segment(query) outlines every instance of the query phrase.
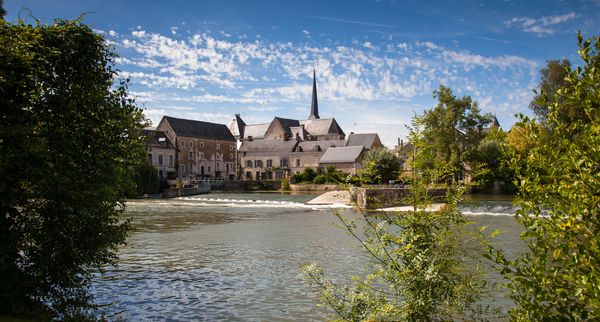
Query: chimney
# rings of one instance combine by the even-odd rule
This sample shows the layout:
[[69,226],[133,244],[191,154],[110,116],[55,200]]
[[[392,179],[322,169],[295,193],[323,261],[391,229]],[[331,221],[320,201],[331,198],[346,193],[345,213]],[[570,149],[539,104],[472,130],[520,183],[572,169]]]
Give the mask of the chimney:
[[400,148],[403,148],[404,144],[403,145],[403,141],[404,140],[400,139]]

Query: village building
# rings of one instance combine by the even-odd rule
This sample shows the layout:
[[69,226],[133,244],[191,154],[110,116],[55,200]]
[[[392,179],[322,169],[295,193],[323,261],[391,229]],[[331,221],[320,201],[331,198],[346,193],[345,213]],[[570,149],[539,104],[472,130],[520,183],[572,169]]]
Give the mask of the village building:
[[156,130],[164,131],[166,135],[176,147],[177,151],[175,163],[176,167],[177,177],[185,183],[207,179],[217,179],[232,180],[236,179],[237,170],[236,140],[226,125],[193,120],[181,119],[168,116],[163,116]]
[[[293,175],[310,167],[314,169],[322,167],[321,160],[328,149],[341,147],[354,146],[361,147],[365,151],[378,147],[383,147],[377,134],[350,134],[347,141],[343,130],[334,118],[320,118],[319,113],[315,72],[313,74],[313,83],[310,115],[304,120],[300,120],[276,117],[269,123],[253,124],[246,124],[237,113],[227,127],[238,142],[240,171],[242,180],[276,180]],[[358,164],[351,166],[344,165],[351,173],[355,173]],[[356,159],[350,163],[355,163]]]
[[319,160],[319,165],[326,169],[329,166],[335,166],[336,169],[349,174],[356,175],[361,168],[362,170],[362,159],[366,150],[364,146],[348,146],[344,147],[336,147],[327,149]]
[[165,132],[154,130],[143,130],[142,134],[147,138],[146,144],[148,163],[155,167],[157,170],[159,179],[162,181],[169,179],[176,179],[176,148],[174,144],[167,136]]

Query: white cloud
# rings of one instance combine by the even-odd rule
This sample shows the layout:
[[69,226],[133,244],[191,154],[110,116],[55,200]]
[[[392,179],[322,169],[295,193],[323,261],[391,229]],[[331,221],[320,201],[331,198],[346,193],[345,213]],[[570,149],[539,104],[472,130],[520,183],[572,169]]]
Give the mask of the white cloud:
[[550,27],[576,18],[576,14],[573,12],[565,14],[561,15],[549,16],[545,16],[538,19],[527,17],[515,17],[511,19],[504,22],[507,27],[514,27],[512,26],[520,27],[523,31],[535,34],[539,36],[554,34],[555,30]]

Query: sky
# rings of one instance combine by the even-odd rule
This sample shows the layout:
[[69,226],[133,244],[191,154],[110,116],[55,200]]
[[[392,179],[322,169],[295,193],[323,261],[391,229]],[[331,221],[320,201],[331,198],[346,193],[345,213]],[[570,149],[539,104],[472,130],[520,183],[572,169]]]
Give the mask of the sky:
[[20,19],[50,23],[56,18],[73,19],[83,15],[83,21],[105,37],[119,55],[116,61],[119,77],[130,78],[129,92],[155,126],[164,115],[227,124],[237,112],[247,124],[270,122],[275,116],[305,120],[310,115],[312,74],[316,71],[320,118],[334,117],[346,133],[378,133],[385,145],[392,148],[400,137],[405,139],[411,119],[436,105],[434,91],[442,84],[452,89],[457,96],[469,96],[477,101],[481,110],[496,115],[502,127],[507,130],[518,120],[517,113],[531,115],[528,105],[539,82],[539,72],[547,60],[567,58],[575,65],[582,63],[577,55],[577,30],[587,38],[600,35],[600,0],[512,1],[412,1],[388,0],[338,1],[314,0],[292,1],[248,1],[221,0],[217,1],[89,0],[5,0],[6,20],[14,22]]

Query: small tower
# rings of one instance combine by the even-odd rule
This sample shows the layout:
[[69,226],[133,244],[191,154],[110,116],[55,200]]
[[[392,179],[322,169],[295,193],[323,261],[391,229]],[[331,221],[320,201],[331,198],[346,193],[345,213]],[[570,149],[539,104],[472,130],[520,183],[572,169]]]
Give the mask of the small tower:
[[309,120],[314,119],[319,119],[318,106],[317,94],[316,79],[316,73],[314,69],[313,71],[313,86],[312,95],[311,112],[310,116],[308,118]]

